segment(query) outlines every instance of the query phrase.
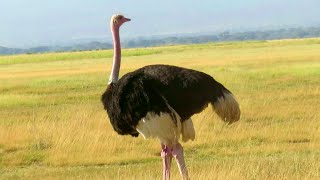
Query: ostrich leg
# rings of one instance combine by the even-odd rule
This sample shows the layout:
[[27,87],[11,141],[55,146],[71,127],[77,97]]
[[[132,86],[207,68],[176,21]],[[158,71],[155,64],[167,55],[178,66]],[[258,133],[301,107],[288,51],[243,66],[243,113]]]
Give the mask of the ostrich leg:
[[177,162],[180,173],[182,177],[182,179],[189,179],[188,171],[184,160],[183,148],[180,143],[177,143],[177,144],[173,146],[173,150],[172,152],[173,158],[174,156]]
[[170,178],[170,172],[172,157],[172,149],[167,146],[163,144],[161,144],[162,147],[161,156],[163,160],[163,180],[169,180]]

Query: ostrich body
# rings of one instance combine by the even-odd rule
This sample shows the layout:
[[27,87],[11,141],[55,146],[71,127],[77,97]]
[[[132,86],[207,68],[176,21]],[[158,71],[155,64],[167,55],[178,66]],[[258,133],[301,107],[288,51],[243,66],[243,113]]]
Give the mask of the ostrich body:
[[151,137],[160,139],[162,149],[161,156],[163,160],[163,175],[164,179],[170,179],[170,171],[171,161],[173,157],[176,159],[180,173],[183,178],[188,178],[188,172],[184,160],[183,149],[179,141],[181,135],[183,141],[194,140],[195,134],[191,116],[202,111],[210,102],[213,106],[214,110],[222,120],[231,123],[239,120],[240,116],[240,111],[239,106],[232,93],[221,84],[205,73],[189,69],[174,66],[164,65],[149,65],[129,73],[118,79],[121,59],[121,49],[120,44],[119,29],[122,24],[131,20],[121,15],[114,15],[111,19],[110,25],[113,36],[114,46],[114,59],[111,73],[108,85],[106,90],[102,97],[102,102],[108,114],[111,123],[114,129],[118,134],[125,135],[130,135],[136,137],[140,134],[145,138]]

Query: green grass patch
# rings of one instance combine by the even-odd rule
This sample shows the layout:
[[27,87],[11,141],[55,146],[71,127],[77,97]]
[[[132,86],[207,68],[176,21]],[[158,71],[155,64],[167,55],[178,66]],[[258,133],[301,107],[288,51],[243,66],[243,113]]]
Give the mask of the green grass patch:
[[[320,130],[320,106],[319,102],[320,92],[320,39],[234,42],[200,44],[131,49],[124,49],[120,74],[124,74],[149,64],[167,64],[191,68],[209,74],[233,92],[239,102],[242,114],[240,121],[229,126],[225,125],[209,109],[192,117],[196,131],[196,141],[183,143],[188,168],[192,179],[320,179],[320,173],[320,140],[319,136]],[[158,140],[145,140],[141,137],[118,136],[114,131],[100,101],[101,95],[105,90],[112,64],[112,50],[8,56],[0,56],[0,179],[40,179],[44,178],[61,179],[160,179],[162,175],[161,168],[160,145]],[[179,173],[173,161],[172,179],[179,179]]]

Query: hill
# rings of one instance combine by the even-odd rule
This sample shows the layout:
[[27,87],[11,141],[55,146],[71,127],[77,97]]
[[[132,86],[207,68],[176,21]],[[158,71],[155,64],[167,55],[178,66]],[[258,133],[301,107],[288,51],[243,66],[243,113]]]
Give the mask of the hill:
[[[122,46],[127,48],[144,47],[150,47],[162,45],[190,44],[195,44],[213,42],[238,41],[257,40],[291,39],[302,38],[320,37],[320,27],[303,27],[299,28],[284,28],[276,30],[255,31],[243,32],[228,32],[228,31],[217,34],[197,35],[181,36],[155,37],[151,37],[147,38],[143,37],[127,40],[122,43]],[[108,49],[112,48],[112,44],[110,43],[94,41],[95,42],[84,43],[67,46],[43,46],[35,47],[27,49],[22,49],[12,48],[0,47],[0,55],[25,54],[41,53],[50,52],[57,52],[80,51],[91,50]]]

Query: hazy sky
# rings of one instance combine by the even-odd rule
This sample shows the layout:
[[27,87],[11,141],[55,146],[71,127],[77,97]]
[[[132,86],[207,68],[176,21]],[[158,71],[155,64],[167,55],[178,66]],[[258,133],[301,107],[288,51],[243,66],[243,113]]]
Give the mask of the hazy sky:
[[121,31],[123,38],[135,37],[141,35],[150,35],[205,32],[211,32],[223,30],[264,27],[290,25],[304,26],[309,25],[320,24],[320,0],[160,0],[158,1],[146,0],[48,0],[0,0],[0,46],[20,47],[34,45],[50,45],[57,42],[67,42],[72,40],[90,38],[103,38],[107,40],[110,38],[109,21],[110,16],[115,13],[121,13],[133,20],[126,24]]

